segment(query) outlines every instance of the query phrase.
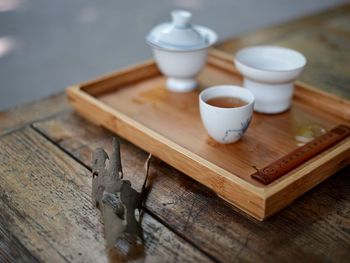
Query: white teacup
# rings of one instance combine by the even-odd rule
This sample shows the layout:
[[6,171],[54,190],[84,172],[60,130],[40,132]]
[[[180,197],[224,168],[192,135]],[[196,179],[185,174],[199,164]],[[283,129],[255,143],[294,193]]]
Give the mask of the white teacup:
[[255,46],[251,47],[245,48],[237,52],[234,61],[237,68],[244,76],[244,87],[253,92],[256,100],[254,110],[262,113],[273,114],[285,111],[290,107],[294,88],[294,82],[304,69],[306,62],[306,58],[300,53],[294,50],[277,46]]
[[[229,85],[225,85],[221,86],[216,86],[205,89],[199,95],[200,115],[208,134],[216,141],[223,144],[229,144],[238,141],[243,135],[251,122],[255,98],[251,91],[241,87]],[[247,103],[241,107],[229,108],[224,108],[211,105],[207,103],[208,100],[221,97],[231,97],[238,98]]]

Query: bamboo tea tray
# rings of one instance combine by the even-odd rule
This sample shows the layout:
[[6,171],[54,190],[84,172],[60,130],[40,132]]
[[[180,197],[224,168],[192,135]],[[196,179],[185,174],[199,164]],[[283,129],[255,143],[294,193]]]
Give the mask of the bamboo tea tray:
[[[219,196],[258,219],[263,220],[284,207],[301,195],[339,170],[350,163],[350,137],[346,138],[269,184],[265,185],[251,177],[257,170],[267,166],[298,148],[298,143],[295,139],[296,134],[302,125],[317,125],[328,131],[342,123],[349,126],[350,118],[350,102],[308,87],[297,85],[291,109],[285,113],[273,115],[254,114],[252,123],[244,137],[237,143],[229,145],[220,145],[209,138],[200,119],[198,105],[198,91],[181,94],[170,93],[165,88],[165,79],[159,71],[154,61],[150,61],[86,83],[69,87],[67,91],[70,102],[80,114],[91,121],[116,133],[215,191]],[[235,84],[242,85],[242,79],[233,66],[232,57],[213,49],[208,59],[208,63],[199,77],[200,89],[219,84]]]

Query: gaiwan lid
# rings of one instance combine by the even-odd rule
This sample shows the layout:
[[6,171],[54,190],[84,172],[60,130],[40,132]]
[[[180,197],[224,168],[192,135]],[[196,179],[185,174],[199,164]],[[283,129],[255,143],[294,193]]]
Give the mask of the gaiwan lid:
[[164,23],[159,25],[152,29],[146,37],[146,41],[152,46],[163,49],[174,51],[189,51],[206,48],[214,44],[217,40],[217,36],[215,32],[205,27],[190,24],[190,20],[192,15],[189,11],[181,10],[176,10],[171,12],[172,22],[168,23]]

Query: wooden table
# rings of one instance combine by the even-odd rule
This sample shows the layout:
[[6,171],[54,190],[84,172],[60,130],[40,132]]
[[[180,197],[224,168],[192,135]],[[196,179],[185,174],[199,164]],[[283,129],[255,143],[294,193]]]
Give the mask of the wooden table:
[[[0,114],[0,262],[12,261],[31,262],[106,262],[106,256],[99,212],[90,204],[91,180],[90,167],[92,151],[99,146],[111,150],[111,133],[87,122],[75,114],[67,102],[64,93],[43,100],[15,108]],[[350,262],[350,169],[347,167],[298,199],[286,209],[264,222],[258,222],[227,204],[206,188],[156,159],[151,166],[153,186],[144,208],[145,216],[142,223],[145,233],[145,257],[138,261],[155,262],[233,262],[237,261],[270,262],[321,261]],[[309,32],[329,23],[337,27],[350,22],[350,6],[344,6],[335,10],[310,18],[304,19],[229,41],[219,46],[222,50],[233,51],[239,46],[254,43],[281,43],[280,39],[289,39],[292,26],[298,27],[298,41],[285,42],[287,46],[297,47],[309,57],[309,69],[301,80],[313,85],[318,84],[326,90],[336,82],[336,93],[349,98],[350,75],[346,74],[350,64],[349,55],[335,50],[334,45],[327,45],[324,56],[299,46],[300,41],[316,47],[319,38],[309,37]],[[148,154],[127,142],[122,140],[122,158],[125,175],[139,191],[144,178],[143,166]],[[326,59],[334,64],[331,71],[313,71],[312,67],[323,64]],[[343,49],[350,48],[350,32],[347,26],[344,35]],[[341,66],[333,61],[339,54],[343,55]]]

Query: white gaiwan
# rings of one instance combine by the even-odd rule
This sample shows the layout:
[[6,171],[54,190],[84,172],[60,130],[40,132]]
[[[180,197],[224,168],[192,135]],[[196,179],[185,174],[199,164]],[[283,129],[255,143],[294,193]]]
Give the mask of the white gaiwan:
[[241,72],[244,77],[244,87],[250,90],[254,94],[256,101],[255,100],[254,110],[261,113],[270,114],[274,114],[284,112],[290,107],[294,89],[294,82],[303,71],[307,61],[305,57],[300,53],[292,49],[276,46],[253,46],[242,49],[236,53],[234,60],[237,69]]
[[208,48],[216,42],[217,36],[215,32],[207,28],[200,26],[190,24],[191,13],[184,10],[176,10],[171,12],[172,22],[161,24],[152,29],[146,38],[147,43],[152,47],[155,60],[161,72],[168,77],[166,83],[168,90],[175,92],[187,92],[196,88],[197,84],[196,77],[203,67],[206,62],[208,54]]

